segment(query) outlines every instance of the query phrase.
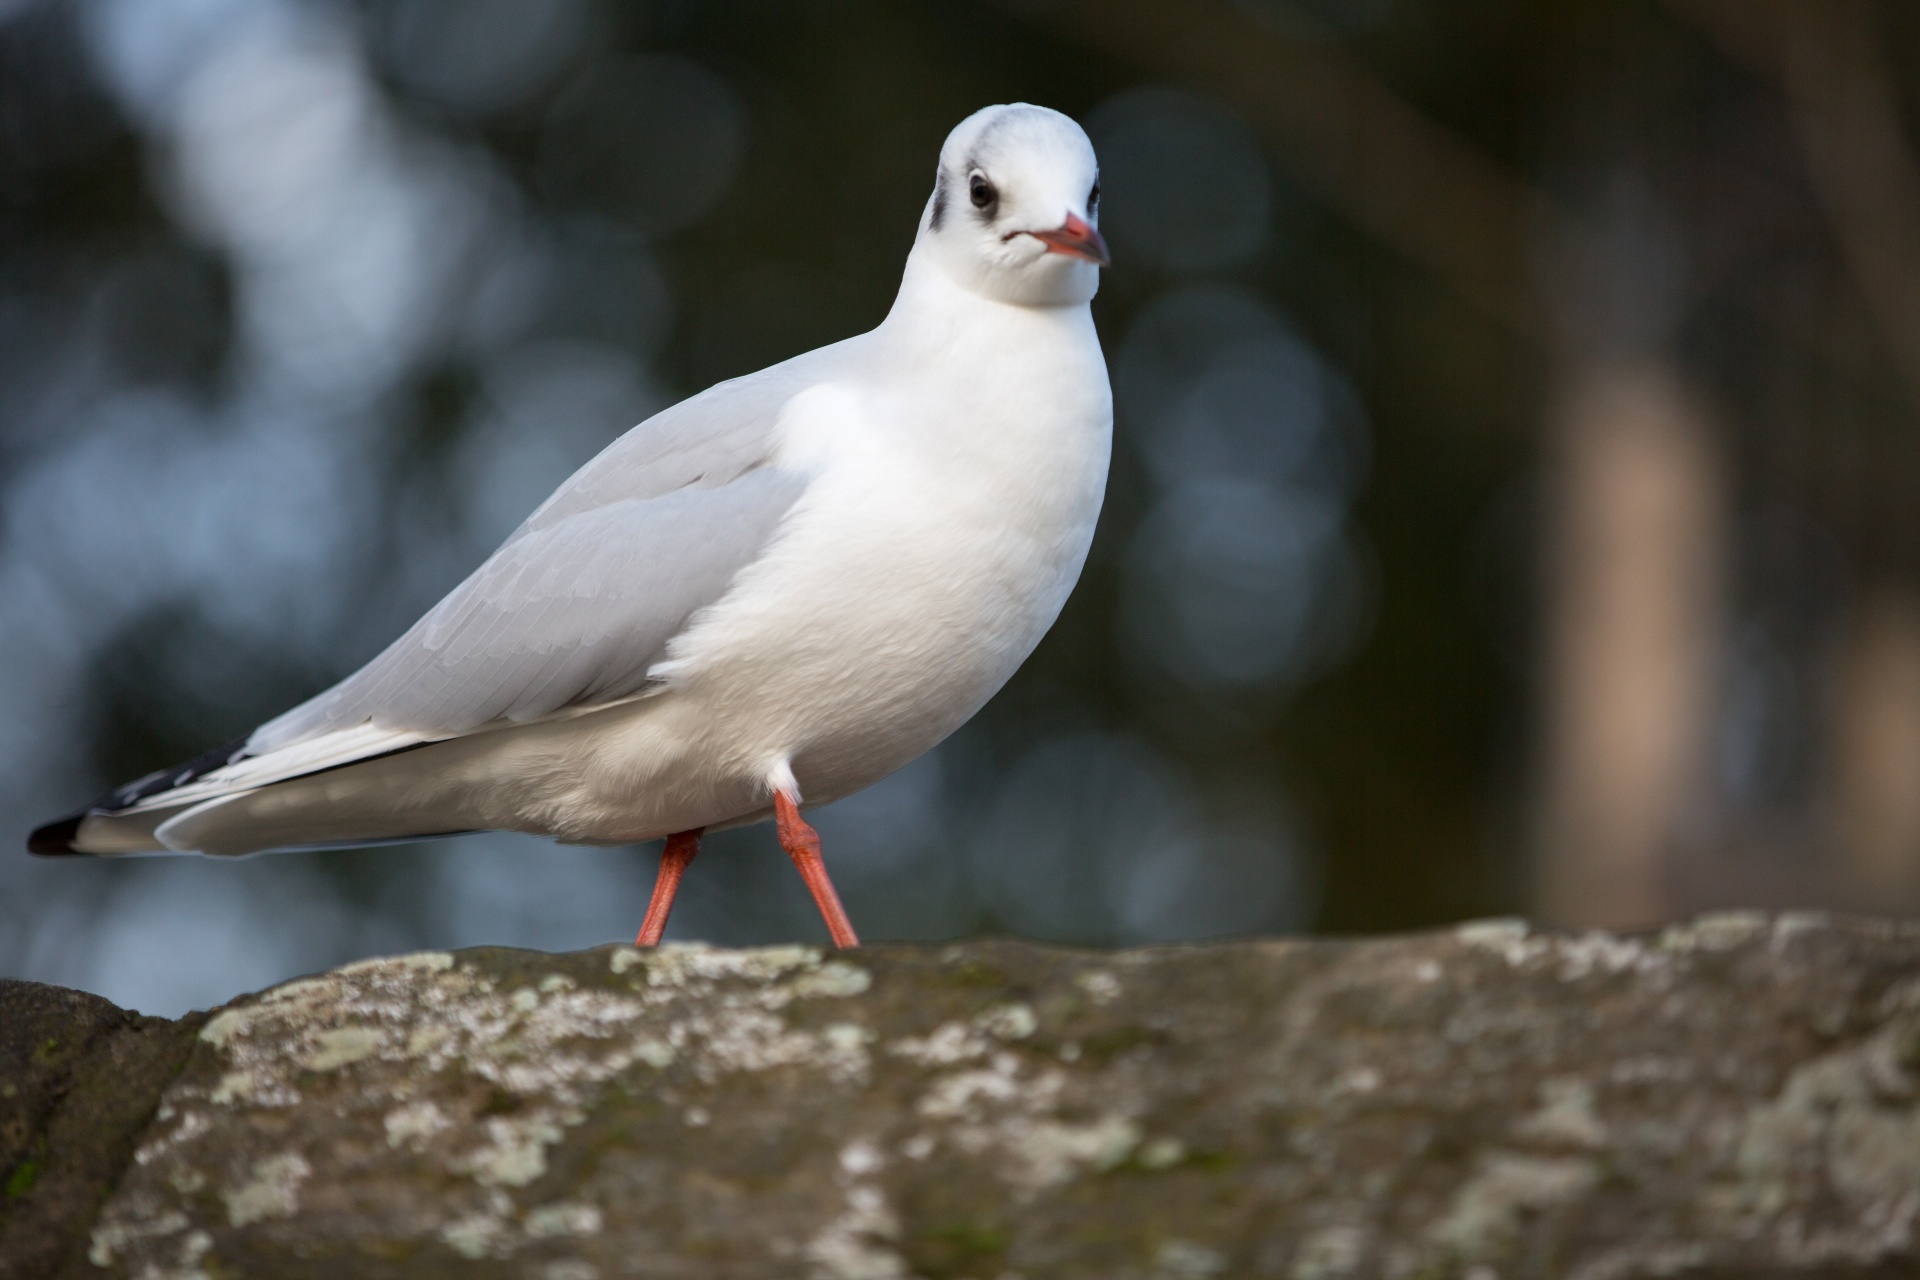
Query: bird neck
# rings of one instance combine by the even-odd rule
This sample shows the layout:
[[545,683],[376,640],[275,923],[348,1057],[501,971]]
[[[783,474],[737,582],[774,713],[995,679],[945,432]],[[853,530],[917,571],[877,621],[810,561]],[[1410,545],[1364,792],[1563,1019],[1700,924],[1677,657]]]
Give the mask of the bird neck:
[[939,259],[923,235],[909,254],[897,298],[876,335],[913,358],[931,358],[950,351],[954,342],[976,326],[988,326],[1011,333],[1060,328],[1074,331],[1091,330],[1090,306],[1086,301],[1035,305],[995,298],[956,278]]

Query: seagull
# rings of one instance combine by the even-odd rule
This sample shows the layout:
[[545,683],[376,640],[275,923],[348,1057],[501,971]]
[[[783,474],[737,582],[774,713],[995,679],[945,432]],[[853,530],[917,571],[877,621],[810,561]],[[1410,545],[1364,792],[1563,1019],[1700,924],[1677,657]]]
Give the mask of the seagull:
[[1084,565],[1104,494],[1113,429],[1109,379],[1089,307],[1110,254],[1098,231],[1098,162],[1085,132],[1064,113],[1014,103],[979,110],[948,135],[894,304],[878,328],[704,390],[635,426],[568,479],[477,570],[361,670],[235,741],[121,787],[93,806],[34,830],[27,845],[36,854],[250,853],[400,842],[485,829],[514,830],[592,846],[666,840],[638,945],[656,945],[703,832],[771,819],[839,948],[859,945],[802,810],[861,790],[923,754],[965,723],[1012,675],[1055,621]]

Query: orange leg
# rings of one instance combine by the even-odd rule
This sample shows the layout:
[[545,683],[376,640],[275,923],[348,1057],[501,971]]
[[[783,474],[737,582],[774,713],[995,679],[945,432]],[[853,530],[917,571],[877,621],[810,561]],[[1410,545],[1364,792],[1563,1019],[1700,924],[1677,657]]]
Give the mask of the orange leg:
[[816,830],[802,818],[793,799],[781,791],[775,791],[774,798],[778,836],[781,844],[801,874],[828,928],[836,948],[858,947],[859,941],[833,886],[823,862],[820,839]]
[[652,947],[658,944],[664,931],[673,902],[686,868],[699,852],[703,827],[671,835],[667,839],[651,900],[636,941],[637,946]]

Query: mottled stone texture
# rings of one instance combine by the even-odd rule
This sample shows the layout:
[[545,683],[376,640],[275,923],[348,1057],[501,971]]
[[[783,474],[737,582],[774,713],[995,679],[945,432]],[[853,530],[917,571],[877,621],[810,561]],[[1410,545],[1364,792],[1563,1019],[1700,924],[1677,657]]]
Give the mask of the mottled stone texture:
[[489,949],[371,961],[291,983],[182,1024],[134,1018],[91,998],[20,983],[0,987],[0,1168],[8,1169],[0,1273],[25,1277],[767,1277],[1184,1280],[1211,1278],[1920,1276],[1920,926],[1742,914],[1637,937],[1544,935],[1504,922],[1377,942],[1261,942],[1099,954],[997,942],[856,951],[609,948],[565,956]]
[[37,984],[0,980],[0,1280],[53,1275],[91,1222],[130,1158],[163,1092],[190,1056],[201,1016],[176,1023],[129,1014],[98,997]]

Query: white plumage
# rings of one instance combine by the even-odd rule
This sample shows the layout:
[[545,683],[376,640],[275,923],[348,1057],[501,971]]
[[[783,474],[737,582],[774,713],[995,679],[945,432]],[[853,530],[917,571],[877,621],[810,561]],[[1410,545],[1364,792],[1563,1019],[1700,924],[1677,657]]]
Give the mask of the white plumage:
[[1047,109],[1017,104],[979,111],[950,134],[895,305],[879,328],[696,395],[635,427],[568,480],[471,576],[364,669],[258,729],[234,752],[134,783],[84,813],[35,832],[35,851],[113,854],[165,850],[237,855],[272,848],[371,842],[482,828],[536,832],[579,843],[624,843],[768,818],[777,792],[815,805],[863,788],[921,754],[965,722],[1012,675],[1057,616],[1083,565],[1104,490],[1112,432],[1109,381],[1088,307],[1106,251],[1093,229],[1098,180],[1092,148],[1072,120]]

